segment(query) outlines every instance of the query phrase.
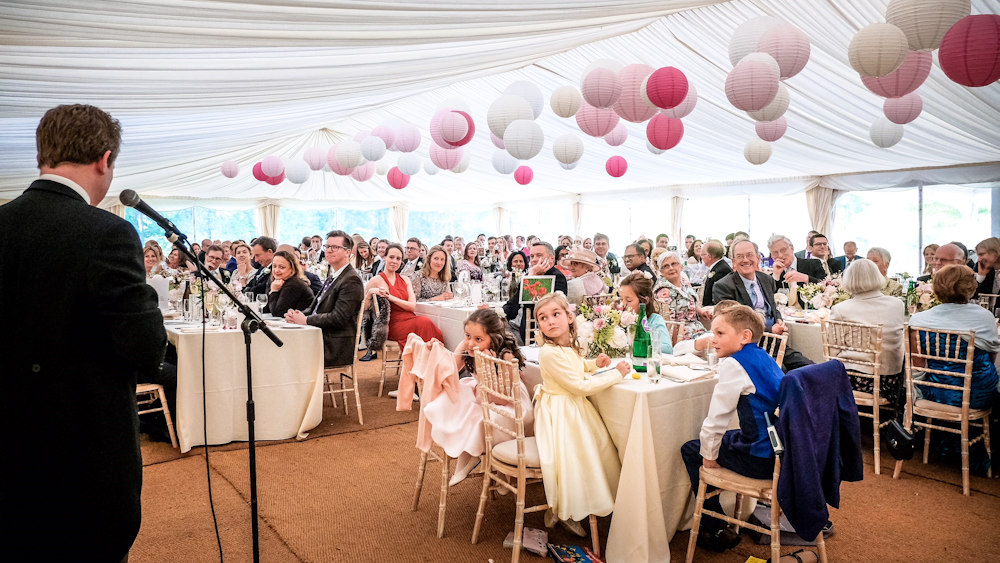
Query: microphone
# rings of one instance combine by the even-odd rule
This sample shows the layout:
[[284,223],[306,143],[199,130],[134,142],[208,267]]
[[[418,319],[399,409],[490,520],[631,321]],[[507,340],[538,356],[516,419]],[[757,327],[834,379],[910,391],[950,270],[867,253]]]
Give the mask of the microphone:
[[182,240],[186,241],[186,238],[176,226],[169,220],[165,218],[143,201],[135,191],[130,189],[125,189],[119,196],[120,202],[124,205],[135,209],[155,222],[170,235],[174,238],[168,237],[172,243],[178,240]]

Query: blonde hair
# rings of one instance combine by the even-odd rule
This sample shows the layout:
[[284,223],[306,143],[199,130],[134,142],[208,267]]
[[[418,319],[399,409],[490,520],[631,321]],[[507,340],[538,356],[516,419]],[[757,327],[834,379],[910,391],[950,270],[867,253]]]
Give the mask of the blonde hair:
[[763,336],[766,327],[763,317],[753,309],[740,303],[739,305],[731,306],[715,314],[715,318],[722,318],[731,326],[738,331],[750,330],[752,334],[753,343],[759,342]]
[[[575,316],[570,310],[570,305],[565,295],[561,291],[557,291],[550,294],[545,295],[534,304],[534,311],[537,311],[543,307],[553,303],[564,310],[569,320],[569,331],[571,343],[570,347],[583,357],[584,353],[578,342],[578,337],[577,328],[575,322]],[[547,336],[538,327],[536,338],[544,345],[561,346],[552,339]]]

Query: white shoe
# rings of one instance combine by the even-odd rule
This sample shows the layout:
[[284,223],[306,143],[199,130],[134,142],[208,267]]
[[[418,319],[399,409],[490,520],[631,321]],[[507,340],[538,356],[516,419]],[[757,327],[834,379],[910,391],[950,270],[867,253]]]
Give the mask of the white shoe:
[[[398,388],[397,390],[389,391],[387,394],[388,397],[393,398],[397,398],[398,396]],[[415,392],[413,396],[413,401],[418,402],[420,401],[420,398]]]
[[481,457],[470,457],[469,461],[461,467],[457,468],[453,476],[449,482],[449,486],[454,486],[465,480],[474,469],[479,466],[482,460]]

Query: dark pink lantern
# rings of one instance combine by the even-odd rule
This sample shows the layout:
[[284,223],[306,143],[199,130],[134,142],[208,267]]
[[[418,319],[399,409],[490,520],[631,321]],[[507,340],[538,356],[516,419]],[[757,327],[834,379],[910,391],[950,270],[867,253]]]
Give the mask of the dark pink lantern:
[[652,146],[659,150],[667,150],[675,147],[682,139],[684,132],[684,127],[681,119],[671,118],[659,113],[651,119],[647,125],[647,139]]
[[473,139],[476,130],[474,122],[470,115],[467,112],[458,110],[454,110],[454,113],[459,114],[467,120],[468,131],[464,138],[456,142],[449,142],[454,147],[460,147],[466,145]]
[[262,167],[262,163],[258,161],[253,167],[252,172],[254,177],[259,181],[264,181],[268,178],[263,172]]
[[671,109],[683,102],[687,94],[689,87],[686,75],[681,71],[673,67],[665,67],[656,70],[649,76],[646,82],[646,94],[650,102],[661,109]]
[[949,78],[958,84],[969,87],[982,87],[993,83],[1000,79],[1000,15],[992,14],[969,15],[958,21],[943,37],[939,53],[939,62],[942,69]]
[[533,179],[533,170],[528,166],[521,166],[516,169],[514,173],[514,177],[517,182],[522,185],[526,185],[530,183]]
[[406,187],[411,177],[402,173],[399,168],[394,166],[388,173],[387,176],[388,181],[391,187],[395,189],[400,190]]
[[609,175],[617,178],[623,176],[626,172],[628,167],[627,162],[622,156],[615,155],[608,159],[606,163],[606,170]]
[[861,76],[862,83],[871,91],[880,96],[888,98],[898,98],[915,91],[922,85],[929,75],[931,69],[933,56],[931,52],[917,51],[910,50],[903,64],[895,71],[881,78]]
[[267,177],[264,181],[271,185],[277,185],[284,181],[286,176],[285,172],[283,170],[280,175],[275,177]]

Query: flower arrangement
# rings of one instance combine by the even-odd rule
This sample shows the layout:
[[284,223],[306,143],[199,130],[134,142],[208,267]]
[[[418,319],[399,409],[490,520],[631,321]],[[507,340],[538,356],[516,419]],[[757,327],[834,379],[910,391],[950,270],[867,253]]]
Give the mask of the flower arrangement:
[[631,342],[629,334],[639,318],[636,314],[626,310],[619,300],[612,304],[598,305],[591,307],[586,304],[580,304],[577,308],[577,313],[576,321],[578,333],[578,342],[581,347],[587,349],[587,357],[594,358],[603,353],[611,357],[622,357],[627,356]]
[[916,282],[906,293],[905,298],[908,310],[911,314],[916,312],[925,311],[941,304],[933,292],[933,287],[931,283]]
[[819,283],[802,284],[798,289],[798,293],[803,297],[807,307],[818,309],[829,308],[850,298],[851,296],[846,290],[841,287],[841,280],[838,274]]

